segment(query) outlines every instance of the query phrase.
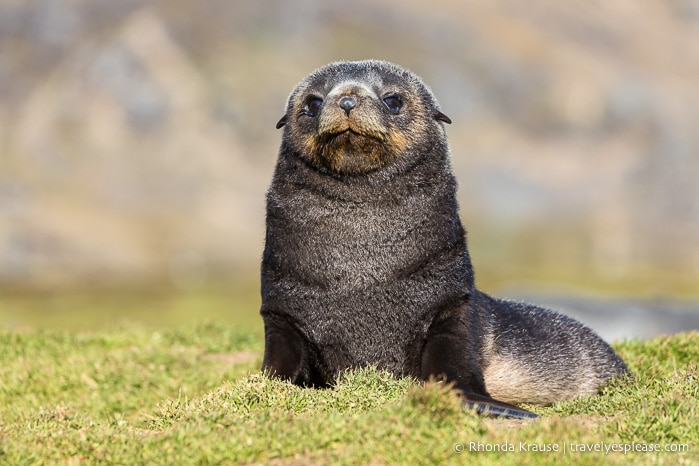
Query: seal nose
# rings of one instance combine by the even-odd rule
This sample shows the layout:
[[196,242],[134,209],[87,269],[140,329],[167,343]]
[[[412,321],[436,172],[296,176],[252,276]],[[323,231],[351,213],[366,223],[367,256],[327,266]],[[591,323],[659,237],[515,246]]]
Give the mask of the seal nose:
[[356,106],[356,100],[354,97],[350,96],[344,96],[340,99],[338,104],[340,108],[344,110],[347,116],[349,116],[351,110],[355,108]]

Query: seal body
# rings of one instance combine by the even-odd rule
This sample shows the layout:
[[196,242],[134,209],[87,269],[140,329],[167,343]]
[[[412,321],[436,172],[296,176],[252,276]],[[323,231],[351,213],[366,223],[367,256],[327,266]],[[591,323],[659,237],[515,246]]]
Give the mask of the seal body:
[[523,417],[531,415],[507,402],[548,403],[597,391],[600,385],[627,369],[607,344],[582,324],[559,314],[530,305],[494,299],[476,290],[464,229],[458,215],[455,180],[450,167],[449,150],[443,124],[450,122],[425,84],[415,74],[385,61],[336,62],[314,71],[294,89],[278,127],[285,127],[274,177],[267,196],[267,227],[261,274],[265,346],[263,370],[303,386],[330,386],[343,370],[370,364],[393,373],[424,380],[437,376],[453,383],[468,404],[495,414]]

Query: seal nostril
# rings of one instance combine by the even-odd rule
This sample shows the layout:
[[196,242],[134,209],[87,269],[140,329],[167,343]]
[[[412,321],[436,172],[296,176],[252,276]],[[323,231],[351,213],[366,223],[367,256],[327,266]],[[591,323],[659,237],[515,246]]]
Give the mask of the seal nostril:
[[348,96],[344,96],[340,99],[338,104],[340,108],[344,110],[347,115],[348,117],[350,112],[356,105],[356,100],[354,97]]

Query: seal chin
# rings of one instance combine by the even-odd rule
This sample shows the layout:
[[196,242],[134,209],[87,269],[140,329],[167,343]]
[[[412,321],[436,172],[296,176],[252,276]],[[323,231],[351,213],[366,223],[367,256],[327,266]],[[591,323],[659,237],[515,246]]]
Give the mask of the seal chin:
[[377,170],[388,163],[391,158],[387,151],[384,142],[372,135],[365,135],[348,128],[342,132],[326,135],[319,142],[321,148],[319,162],[331,171],[342,174],[355,175],[366,174]]

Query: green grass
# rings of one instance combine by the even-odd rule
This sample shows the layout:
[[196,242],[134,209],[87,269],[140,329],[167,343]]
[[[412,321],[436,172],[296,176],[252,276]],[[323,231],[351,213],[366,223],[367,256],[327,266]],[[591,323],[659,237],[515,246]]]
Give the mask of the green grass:
[[[347,373],[333,390],[303,389],[262,376],[259,372],[263,344],[260,331],[236,330],[233,325],[208,323],[160,330],[131,326],[90,333],[20,329],[0,331],[0,464],[234,464],[238,463],[307,464],[544,464],[563,462],[567,464],[691,464],[699,461],[699,332],[685,333],[644,342],[623,342],[615,346],[635,374],[633,380],[615,380],[600,396],[572,401],[551,407],[531,408],[543,416],[535,421],[488,420],[464,411],[448,388],[438,383],[420,384],[408,379],[399,380],[370,368]],[[690,451],[649,453],[571,452],[581,444],[586,448],[658,444],[662,447],[689,444]],[[480,442],[482,449],[515,448],[515,452],[471,451]],[[567,452],[537,452],[532,449],[556,447]]]

